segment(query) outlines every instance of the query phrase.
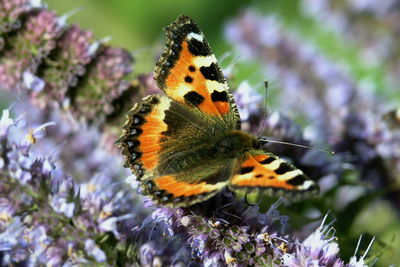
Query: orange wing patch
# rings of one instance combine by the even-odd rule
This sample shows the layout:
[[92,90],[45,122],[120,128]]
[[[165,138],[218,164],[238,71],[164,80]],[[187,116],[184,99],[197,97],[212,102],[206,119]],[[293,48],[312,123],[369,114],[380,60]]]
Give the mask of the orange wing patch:
[[189,50],[187,41],[182,42],[182,49],[179,58],[174,67],[170,69],[170,74],[166,80],[166,86],[164,90],[166,94],[178,102],[187,104],[198,107],[203,112],[212,115],[228,114],[229,110],[229,105],[227,97],[225,102],[219,101],[218,104],[212,101],[211,94],[215,91],[223,94],[227,88],[226,83],[207,79],[207,73],[213,73],[209,75],[217,75],[217,62],[214,55],[204,56],[194,56]]
[[167,42],[165,50],[155,68],[155,78],[160,88],[171,98],[178,102],[188,106],[195,107],[206,114],[215,116],[226,115],[231,112],[231,106],[228,91],[228,86],[215,58],[203,34],[194,22],[189,18],[181,15],[178,19],[165,29],[167,36]]
[[226,185],[226,183],[222,182],[215,184],[207,184],[206,182],[202,182],[197,184],[193,184],[181,181],[177,181],[174,176],[162,176],[154,180],[156,184],[159,189],[164,190],[173,195],[174,198],[183,196],[186,197],[194,196],[212,192],[220,189]]
[[265,167],[259,163],[262,159],[266,159],[269,157],[265,155],[260,155],[248,158],[241,166],[241,174],[233,176],[230,183],[236,186],[266,187],[275,187],[284,188],[289,190],[293,190],[294,186],[287,184],[285,180],[280,180],[278,175],[272,170]]
[[260,189],[265,188],[279,188],[291,191],[309,191],[318,188],[314,181],[305,176],[303,172],[287,162],[272,155],[261,153],[263,154],[251,155],[241,164],[239,173],[233,176],[229,184],[234,187],[259,187]]
[[164,96],[156,95],[151,95],[143,99],[143,102],[137,103],[127,115],[127,120],[123,128],[122,134],[120,138],[117,142],[121,148],[123,153],[126,157],[125,166],[130,168],[137,175],[139,179],[147,172],[154,170],[159,162],[160,153],[162,148],[161,145],[161,138],[167,138],[162,133],[168,130],[168,125],[163,121],[165,117],[165,112],[170,106],[171,100]]
[[166,131],[168,127],[163,121],[165,115],[164,111],[168,109],[170,101],[168,100],[162,102],[158,105],[154,106],[153,110],[145,117],[145,122],[141,128],[143,132],[138,138],[140,144],[138,148],[142,153],[141,161],[146,170],[150,170],[154,169],[159,161],[159,154],[161,150],[161,143],[160,139],[162,136],[162,132]]

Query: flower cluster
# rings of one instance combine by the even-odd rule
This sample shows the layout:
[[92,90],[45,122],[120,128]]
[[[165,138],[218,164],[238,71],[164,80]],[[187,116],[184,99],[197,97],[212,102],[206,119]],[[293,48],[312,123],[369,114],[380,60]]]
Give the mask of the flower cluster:
[[132,84],[133,79],[131,75],[133,59],[129,52],[124,49],[105,45],[106,40],[95,40],[91,31],[83,30],[77,25],[66,25],[67,16],[59,17],[53,12],[48,10],[39,1],[5,0],[0,7],[0,21],[2,25],[0,43],[1,52],[0,63],[0,88],[21,94],[29,94],[32,103],[42,108],[60,108],[71,113],[73,117],[89,122],[105,123],[108,118],[121,118],[124,114],[123,109],[124,103],[130,103],[137,92]]
[[330,0],[317,1],[311,0],[303,0],[301,3],[301,9],[305,15],[314,19],[326,28],[345,38],[352,45],[357,45],[360,50],[358,53],[365,66],[372,68],[377,68],[386,73],[386,80],[394,90],[399,82],[398,70],[399,68],[399,49],[397,36],[400,32],[399,22],[400,16],[400,9],[397,1],[387,0],[377,2],[372,0],[361,1],[355,0],[332,1]]
[[129,53],[123,49],[110,47],[101,47],[99,52],[96,58],[88,70],[88,76],[75,91],[75,100],[74,111],[78,111],[77,118],[80,114],[84,115],[87,120],[99,119],[99,114],[105,114],[102,116],[107,116],[116,111],[113,105],[113,100],[120,98],[123,93],[130,87],[130,82],[126,76],[132,71],[131,65],[133,60]]
[[[365,254],[359,259],[355,256],[346,264],[339,256],[339,248],[335,237],[332,233],[333,228],[324,225],[326,217],[318,228],[309,235],[303,242],[284,233],[288,223],[288,217],[280,214],[277,210],[280,202],[275,203],[264,213],[260,213],[258,206],[249,206],[243,201],[238,201],[231,192],[225,191],[212,200],[213,204],[207,203],[195,207],[190,210],[184,209],[158,208],[153,212],[152,217],[156,223],[160,223],[164,234],[173,239],[182,238],[186,241],[186,248],[190,253],[192,260],[196,260],[207,266],[283,266],[293,267],[308,266],[367,267],[364,263]],[[151,266],[160,259],[156,249],[148,249],[142,254],[146,261],[141,263],[147,266]],[[184,255],[180,253],[175,258],[185,259]]]
[[[83,181],[79,182],[63,171],[62,167],[57,167],[56,159],[42,155],[35,156],[35,148],[45,153],[49,141],[43,138],[43,131],[57,126],[53,123],[46,123],[27,131],[25,129],[29,122],[24,124],[25,118],[13,119],[9,117],[9,110],[4,110],[0,122],[0,174],[2,178],[0,182],[0,251],[2,255],[1,265],[19,264],[58,266],[65,264],[92,264],[102,262],[136,262],[136,256],[128,240],[134,236],[130,229],[141,222],[148,215],[141,208],[140,200],[136,198],[109,171],[97,169],[91,177],[84,177]],[[103,165],[111,159],[103,157]],[[86,167],[90,167],[90,160],[86,160]],[[102,153],[98,149],[91,157],[95,154]]]
[[32,9],[32,5],[30,0],[20,0],[18,1],[6,1],[1,5],[3,5],[0,12],[0,24],[1,26],[0,31],[1,35],[2,35],[15,29],[19,28],[21,23],[19,19],[21,15],[31,10]]
[[[163,222],[166,228],[165,232],[171,236],[180,234],[187,236],[187,246],[193,259],[203,262],[205,266],[221,266],[225,265],[234,266],[245,266],[252,265],[261,266],[269,264],[273,262],[279,262],[282,254],[290,245],[289,241],[282,234],[282,228],[286,225],[287,217],[281,216],[274,205],[264,214],[258,213],[258,208],[245,205],[244,202],[236,201],[231,192],[225,192],[214,199],[217,209],[209,211],[210,216],[204,216],[204,210],[196,210],[178,209],[160,208],[153,212],[153,218],[157,221]],[[282,223],[278,228],[275,224],[278,222]]]
[[[92,51],[99,45],[93,40],[92,32],[86,31],[75,25],[73,25],[65,31],[62,36],[50,58],[47,57],[43,65],[46,66],[40,70],[39,76],[45,81],[46,81],[43,90],[33,90],[35,91],[32,95],[32,101],[37,105],[43,107],[49,104],[49,98],[58,101],[55,103],[62,103],[67,97],[67,93],[70,87],[75,87],[78,82],[78,78],[84,75],[86,71],[86,67],[90,62],[96,51]],[[31,87],[35,89],[35,85]]]
[[61,28],[57,21],[55,13],[47,10],[41,10],[41,11],[28,14],[22,26],[15,33],[4,36],[4,47],[0,61],[0,85],[3,89],[14,90],[20,90],[24,87],[25,72],[30,73],[35,73],[44,58],[48,56],[51,50],[56,46],[55,39],[61,35]]

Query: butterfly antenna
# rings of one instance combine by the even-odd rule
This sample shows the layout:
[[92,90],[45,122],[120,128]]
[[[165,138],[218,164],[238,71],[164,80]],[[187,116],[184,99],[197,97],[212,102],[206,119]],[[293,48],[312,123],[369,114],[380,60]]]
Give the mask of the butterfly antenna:
[[268,98],[268,81],[266,80],[264,81],[265,91],[264,106],[263,115],[262,124],[257,134],[257,138],[260,135],[264,128],[267,115],[267,111],[268,103],[267,104]]
[[305,145],[298,144],[287,142],[282,141],[270,140],[263,138],[259,139],[259,141],[263,144],[272,143],[288,145],[298,147],[312,149],[316,149],[333,155],[335,153],[334,151],[322,148],[318,148]]

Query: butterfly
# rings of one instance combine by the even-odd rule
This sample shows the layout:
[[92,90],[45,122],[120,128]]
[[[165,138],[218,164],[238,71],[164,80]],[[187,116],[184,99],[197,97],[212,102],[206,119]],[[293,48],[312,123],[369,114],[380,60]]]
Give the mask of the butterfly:
[[158,204],[170,207],[185,207],[207,200],[226,187],[235,192],[249,194],[264,194],[272,196],[301,196],[310,195],[318,191],[318,185],[301,171],[286,161],[273,154],[260,149],[261,143],[259,138],[240,130],[241,122],[238,110],[225,78],[209,45],[204,34],[191,18],[183,15],[164,29],[167,39],[164,51],[155,67],[154,76],[158,86],[165,94],[149,95],[129,111],[118,143],[125,158],[125,167],[129,167],[136,176],[140,184],[139,191],[143,194],[148,195]]

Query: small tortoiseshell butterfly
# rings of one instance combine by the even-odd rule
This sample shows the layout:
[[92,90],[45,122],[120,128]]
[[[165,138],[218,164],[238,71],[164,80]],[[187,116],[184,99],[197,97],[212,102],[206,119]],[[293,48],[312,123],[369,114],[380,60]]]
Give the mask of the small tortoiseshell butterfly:
[[318,191],[318,185],[291,164],[270,153],[260,150],[260,139],[240,130],[240,117],[237,107],[216,59],[203,33],[191,18],[183,15],[165,29],[167,40],[165,50],[155,68],[155,79],[159,87],[167,95],[149,95],[133,107],[127,115],[127,120],[123,128],[123,132],[118,142],[126,159],[125,166],[130,168],[138,178],[142,193],[150,196],[156,203],[172,207],[189,206],[210,198],[226,186],[235,192],[256,194],[263,193],[273,196],[304,196]]

